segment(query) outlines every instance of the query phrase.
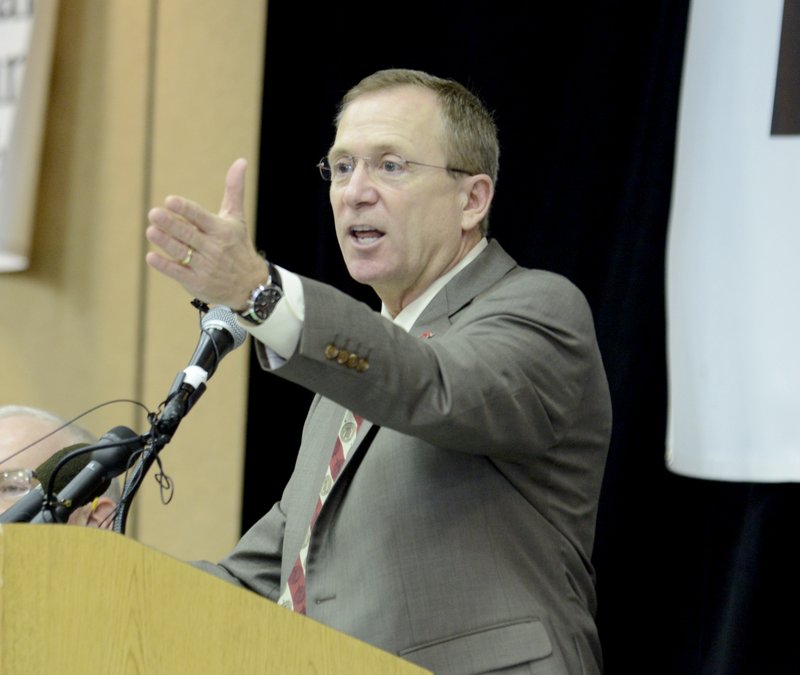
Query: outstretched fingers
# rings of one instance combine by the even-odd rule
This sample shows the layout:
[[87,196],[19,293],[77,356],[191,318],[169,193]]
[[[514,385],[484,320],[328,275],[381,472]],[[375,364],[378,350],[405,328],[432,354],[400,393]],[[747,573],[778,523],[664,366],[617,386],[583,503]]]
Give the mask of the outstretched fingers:
[[241,221],[244,221],[244,201],[245,179],[247,164],[246,159],[240,158],[235,160],[228,170],[225,181],[225,188],[219,214],[220,217],[227,218],[234,218]]
[[[244,224],[244,192],[247,163],[245,159],[241,158],[233,162],[226,175],[224,192],[221,206],[218,214],[212,213],[198,203],[184,197],[173,195],[166,197],[164,204],[165,210],[180,217],[187,225],[192,226],[204,233],[215,235],[229,228],[232,223],[239,225]],[[164,223],[172,235],[177,238],[192,243],[187,237],[191,237],[192,233],[188,230],[184,231],[179,222],[172,222],[168,224],[165,219]]]

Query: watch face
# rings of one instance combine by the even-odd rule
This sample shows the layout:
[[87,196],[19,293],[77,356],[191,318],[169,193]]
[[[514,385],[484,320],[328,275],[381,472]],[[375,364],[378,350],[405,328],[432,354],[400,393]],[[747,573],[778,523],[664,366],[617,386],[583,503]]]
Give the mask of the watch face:
[[262,321],[269,317],[274,307],[282,296],[282,292],[277,287],[267,287],[257,294],[253,301],[253,313]]

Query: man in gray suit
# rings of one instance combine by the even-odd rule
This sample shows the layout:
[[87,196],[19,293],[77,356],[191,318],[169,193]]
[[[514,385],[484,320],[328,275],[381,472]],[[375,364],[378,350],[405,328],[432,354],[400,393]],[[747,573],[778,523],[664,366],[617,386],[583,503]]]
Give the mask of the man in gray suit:
[[486,233],[499,156],[495,124],[481,102],[460,84],[416,71],[387,69],[364,79],[344,97],[337,115],[335,141],[318,167],[329,185],[337,236],[350,276],[374,289],[383,303],[380,314],[333,288],[267,262],[255,250],[241,212],[245,162],[237,159],[228,171],[222,206],[217,214],[175,195],[150,212],[147,239],[161,250],[147,253],[147,263],[205,302],[233,307],[254,338],[262,368],[316,392],[306,420],[296,466],[280,501],[245,534],[233,552],[217,565],[197,563],[220,576],[340,630],[441,674],[502,673],[571,674],[600,673],[602,658],[595,623],[594,573],[590,562],[598,500],[610,434],[611,414],[607,382],[587,301],[569,281],[552,273],[522,268]]

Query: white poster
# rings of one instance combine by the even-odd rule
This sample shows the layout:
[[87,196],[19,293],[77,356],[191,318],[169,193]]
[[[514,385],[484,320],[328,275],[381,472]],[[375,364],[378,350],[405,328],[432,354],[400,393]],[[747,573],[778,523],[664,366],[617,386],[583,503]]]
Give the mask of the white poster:
[[57,0],[0,0],[0,272],[25,270],[29,265],[37,187],[57,14]]
[[666,463],[672,472],[699,478],[751,482],[797,482],[800,475],[800,0],[691,0],[679,116],[676,160],[667,252],[667,302],[669,401]]

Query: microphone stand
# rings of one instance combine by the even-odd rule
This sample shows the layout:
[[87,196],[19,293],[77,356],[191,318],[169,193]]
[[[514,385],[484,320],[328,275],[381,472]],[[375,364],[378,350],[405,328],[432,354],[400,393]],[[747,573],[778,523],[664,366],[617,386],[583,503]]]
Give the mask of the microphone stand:
[[143,436],[145,440],[144,447],[140,460],[124,483],[123,493],[117,506],[112,530],[124,535],[130,509],[134,498],[140,487],[145,476],[163,448],[172,438],[181,420],[205,389],[204,383],[196,387],[183,386],[180,373],[173,388],[175,393],[167,399],[166,404],[159,415],[150,414],[151,431]]
[[139,462],[131,471],[123,486],[123,492],[116,509],[112,530],[124,535],[128,516],[132,502],[146,474],[156,459],[158,454],[168,440],[157,445],[151,434],[139,460]]
[[159,414],[151,413],[147,417],[151,425],[151,431],[145,438],[149,439],[138,464],[134,467],[123,488],[123,495],[117,508],[113,526],[114,531],[124,534],[127,517],[132,501],[152,463],[156,461],[161,450],[171,439],[180,423],[206,389],[206,382],[215,371],[219,361],[224,355],[244,342],[247,332],[236,321],[234,314],[228,307],[218,306],[210,310],[202,301],[195,299],[191,305],[207,313],[201,321],[202,335],[188,366],[176,376],[165,401],[161,404]]

